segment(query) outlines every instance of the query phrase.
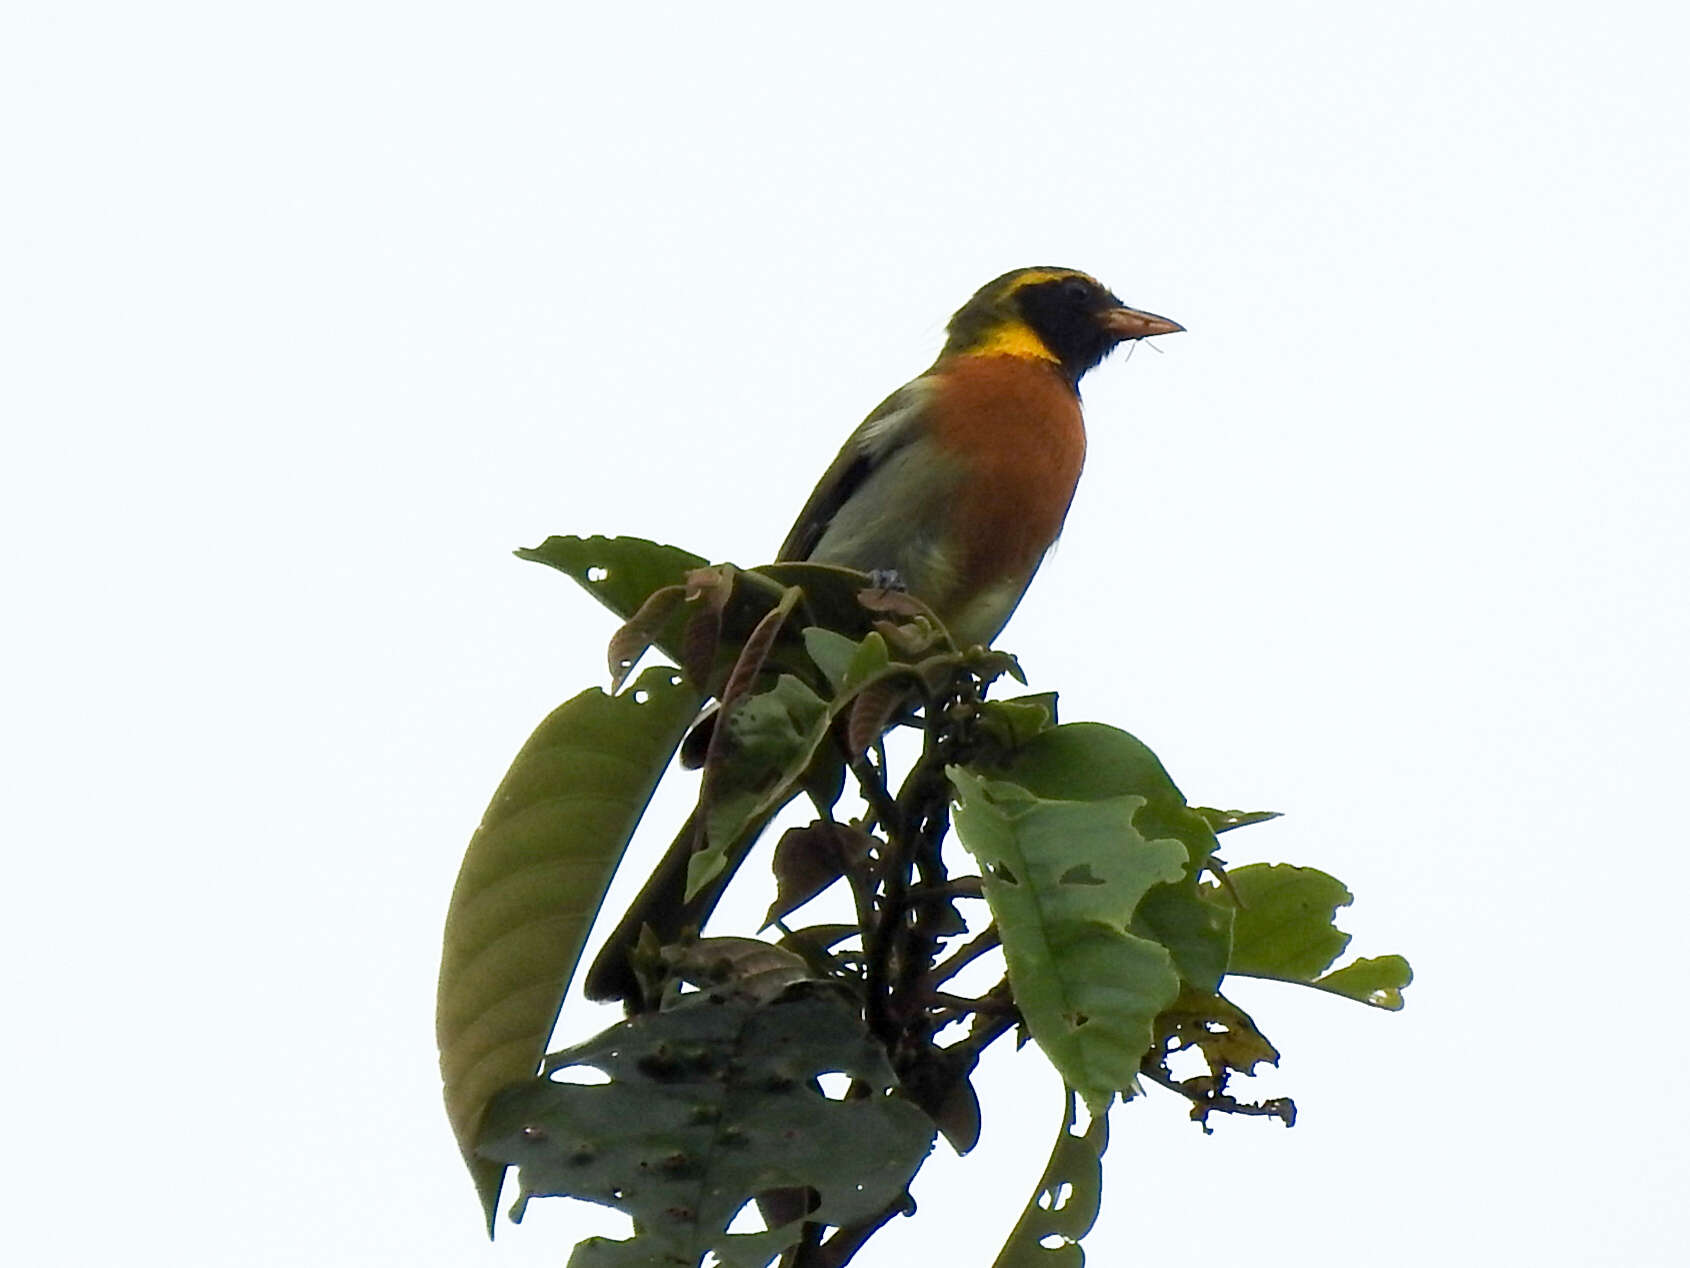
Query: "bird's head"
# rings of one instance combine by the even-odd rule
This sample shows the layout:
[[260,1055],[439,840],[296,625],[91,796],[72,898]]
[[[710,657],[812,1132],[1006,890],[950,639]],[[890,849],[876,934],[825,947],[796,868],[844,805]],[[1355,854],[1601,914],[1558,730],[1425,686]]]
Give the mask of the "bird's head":
[[1184,330],[1174,321],[1128,307],[1097,280],[1078,270],[1037,266],[1009,272],[982,287],[951,319],[942,357],[961,355],[1004,355],[1040,360],[1060,366],[1074,384],[1120,342]]

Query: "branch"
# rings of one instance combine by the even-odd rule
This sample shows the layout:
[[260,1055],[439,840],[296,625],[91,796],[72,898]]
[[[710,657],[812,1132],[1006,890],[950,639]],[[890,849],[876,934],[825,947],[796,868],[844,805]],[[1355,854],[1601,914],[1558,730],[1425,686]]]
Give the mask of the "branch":
[[1004,1002],[1012,1005],[1012,1011],[977,1012],[968,1037],[943,1050],[964,1064],[963,1068],[970,1068],[977,1063],[983,1050],[1018,1024],[1020,1020],[1019,1008],[1013,1008],[1013,999],[1006,976],[981,998]]
[[914,1203],[906,1194],[900,1201],[891,1205],[875,1216],[858,1224],[840,1228],[825,1242],[813,1247],[805,1247],[793,1260],[791,1268],[842,1268],[868,1240],[895,1216],[913,1211]]
[[947,1009],[954,1015],[969,1014],[1011,1015],[1018,1018],[1019,1012],[1014,1003],[993,998],[989,995],[977,998],[965,997],[939,991],[930,991],[926,997],[930,1004]]
[[912,902],[958,898],[984,899],[982,879],[978,874],[949,879],[942,884],[919,884],[911,887],[909,894]]
[[951,978],[976,959],[999,946],[1001,941],[997,930],[993,925],[980,933],[947,959],[933,968],[927,979],[928,984],[935,987]]

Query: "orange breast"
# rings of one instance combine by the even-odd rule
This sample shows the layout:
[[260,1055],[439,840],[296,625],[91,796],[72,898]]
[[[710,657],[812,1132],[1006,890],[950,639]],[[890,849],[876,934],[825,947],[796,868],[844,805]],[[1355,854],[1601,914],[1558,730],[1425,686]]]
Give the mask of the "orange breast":
[[1061,531],[1084,462],[1085,436],[1079,400],[1060,370],[1047,362],[1014,356],[964,356],[944,368],[944,384],[932,403],[935,438],[961,462],[969,473],[958,492],[951,519],[964,591],[1030,576]]

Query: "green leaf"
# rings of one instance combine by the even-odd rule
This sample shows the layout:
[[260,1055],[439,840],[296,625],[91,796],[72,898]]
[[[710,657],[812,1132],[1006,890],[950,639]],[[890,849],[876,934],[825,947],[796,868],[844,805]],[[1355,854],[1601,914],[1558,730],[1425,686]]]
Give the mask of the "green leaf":
[[878,632],[870,632],[859,643],[841,679],[836,685],[838,694],[843,695],[860,690],[863,686],[880,678],[890,668],[891,660],[885,638]]
[[1217,843],[1203,815],[1191,808],[1154,753],[1133,735],[1101,723],[1071,723],[1042,730],[1019,748],[993,772],[1046,799],[1089,801],[1122,796],[1141,797],[1145,807],[1137,826],[1148,836],[1171,836],[1186,844],[1192,884]]
[[1153,752],[1135,737],[1122,730],[1101,723],[1071,723],[1045,730],[1016,752],[1002,767],[1000,775],[1046,799],[1091,801],[1126,795],[1140,796],[1148,803],[1162,803],[1185,808],[1185,799]]
[[1034,1193],[992,1268],[1083,1268],[1085,1257],[1079,1243],[1094,1225],[1101,1205],[1102,1172],[1101,1159],[1108,1143],[1107,1112],[1093,1115],[1085,1132],[1076,1134],[1077,1100],[1074,1088],[1065,1088],[1065,1117],[1045,1170]]
[[1232,952],[1228,968],[1229,973],[1301,982],[1312,981],[1327,969],[1348,944],[1350,936],[1334,927],[1335,911],[1352,903],[1352,895],[1342,883],[1320,870],[1283,864],[1253,864],[1227,870],[1241,906],[1235,915]]
[[808,654],[836,692],[843,684],[859,648],[859,642],[828,629],[812,626],[802,630],[802,637]]
[[808,627],[801,632],[807,651],[832,688],[836,704],[841,703],[866,685],[886,676],[892,664],[886,641],[879,632],[871,632],[858,641],[820,627]]
[[[1234,912],[1229,905],[1205,898],[1193,877],[1152,888],[1139,905],[1132,924],[1133,932],[1151,938],[1169,949],[1182,980],[1198,990],[1217,990],[1228,964]],[[1141,832],[1149,830],[1142,818],[1137,822]]]
[[[653,593],[667,586],[681,584],[689,571],[705,566],[708,561],[682,549],[634,537],[603,537],[550,536],[538,547],[515,550],[517,557],[546,565],[568,574],[603,604],[625,620],[632,617]],[[658,640],[666,653],[679,659],[679,649],[669,641]]]
[[[580,1244],[571,1265],[695,1265],[710,1252],[724,1265],[758,1268],[796,1240],[806,1219],[839,1226],[870,1218],[898,1199],[933,1145],[934,1125],[913,1104],[893,1093],[896,1081],[883,1051],[868,1035],[855,1009],[829,990],[799,987],[773,1003],[722,1002],[703,994],[670,1011],[639,1015],[547,1060],[547,1071],[566,1079],[573,1067],[591,1067],[609,1076],[608,1084],[537,1080],[501,1095],[490,1112],[479,1150],[495,1163],[519,1166],[523,1203],[535,1196],[566,1195],[621,1209],[632,1217],[636,1236],[626,1242],[595,1239]],[[758,1234],[729,1234],[726,1230],[743,1205],[761,1193],[793,1187],[813,1188],[820,1202],[802,1218]],[[814,1081],[827,1072],[843,1072],[869,1093],[853,1099],[829,1099]]]
[[1048,714],[1047,725],[1040,730],[1057,725],[1059,721],[1059,695],[1055,690],[1021,695],[1004,699],[998,703],[1014,706],[1036,706],[1045,710]]
[[706,848],[694,854],[689,864],[687,896],[693,895],[722,869],[740,834],[791,798],[828,730],[828,705],[794,676],[783,674],[771,690],[739,698],[724,710],[718,724],[722,764],[711,772],[706,827]]
[[1187,860],[1186,846],[1171,838],[1149,840],[1133,826],[1145,799],[1131,795],[1084,801],[1047,799],[1021,786],[952,767],[949,774],[961,798],[954,816],[959,837],[982,866],[984,891],[1001,936],[1014,997],[1031,1032],[1067,1082],[1085,1096],[1094,1113],[1134,1083],[1139,1063],[1153,1041],[1152,1022],[1178,994],[1179,977],[1165,947],[1127,931],[1135,909],[1151,886],[1180,879]]
[[[1412,981],[1412,971],[1404,957],[1393,955],[1358,960],[1330,972],[1325,971],[1347,946],[1351,937],[1334,926],[1336,911],[1352,902],[1352,895],[1340,881],[1315,869],[1283,865],[1254,864],[1228,870],[1228,877],[1243,906],[1236,914],[1233,951],[1227,973],[1306,985],[1387,1010],[1399,1010],[1403,1005],[1402,990]],[[1219,900],[1220,891],[1208,890]]]
[[1281,817],[1281,812],[1273,811],[1251,811],[1221,810],[1208,807],[1193,807],[1193,812],[1203,818],[1214,833],[1218,834],[1240,827],[1266,822]]
[[998,701],[986,701],[980,705],[980,724],[1004,750],[1013,750],[1022,748],[1043,732],[1052,728],[1056,721],[1056,693],[1045,693],[1041,695]]
[[1045,798],[1087,801],[1124,796],[1141,797],[1143,805],[1132,824],[1145,839],[1173,838],[1186,845],[1186,868],[1175,882],[1154,888],[1139,906],[1132,931],[1166,946],[1183,980],[1202,991],[1216,990],[1228,963],[1232,915],[1231,906],[1215,902],[1199,888],[1200,875],[1217,842],[1202,812],[1191,809],[1155,754],[1137,738],[1117,728],[1097,723],[1074,723],[1048,728],[1036,734],[993,771]]
[[1389,955],[1381,957],[1358,959],[1315,980],[1313,986],[1386,1010],[1395,1011],[1403,1008],[1402,990],[1412,982],[1412,971],[1406,959],[1398,955]]
[[[826,701],[794,674],[781,674],[772,689],[729,698],[717,722],[718,737],[706,776],[706,846],[689,861],[687,894],[689,898],[722,872],[749,830],[756,830],[803,788],[821,805],[831,806],[839,794],[844,767],[836,760],[817,759],[833,717],[863,701],[864,694],[908,672],[907,668],[891,662],[884,639],[873,631],[857,642],[816,626],[801,631],[807,656],[833,684],[834,696]],[[894,703],[902,699],[904,688],[890,689]],[[801,592],[792,587],[784,592],[789,600]]]
[[[515,551],[519,558],[545,564],[567,574],[627,623],[611,641],[612,672],[647,645],[655,645],[701,685],[721,686],[718,676],[737,658],[739,646],[792,586],[803,590],[796,625],[827,628],[839,637],[871,635],[875,616],[857,600],[869,577],[849,569],[806,563],[780,563],[747,570],[724,564],[708,569],[706,560],[681,549],[639,538],[552,536],[537,547]],[[810,664],[795,633],[784,632],[768,654],[770,667],[808,677]],[[668,587],[689,584],[690,602],[669,603],[659,594]],[[655,594],[661,596],[655,607],[641,611]]]
[[502,1171],[470,1152],[487,1100],[502,1087],[534,1075],[590,927],[630,836],[700,700],[669,666],[643,672],[632,688],[614,698],[592,689],[563,704],[541,723],[515,760],[495,794],[467,850],[448,909],[438,990],[437,1030],[447,1112],[491,1223]]

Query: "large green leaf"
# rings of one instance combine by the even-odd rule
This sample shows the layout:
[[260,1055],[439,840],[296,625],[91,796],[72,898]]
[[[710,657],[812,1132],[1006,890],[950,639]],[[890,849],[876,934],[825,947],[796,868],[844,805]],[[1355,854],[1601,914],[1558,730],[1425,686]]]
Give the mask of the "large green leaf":
[[[695,995],[673,1010],[636,1016],[545,1062],[558,1081],[539,1078],[496,1099],[479,1147],[485,1157],[521,1168],[522,1204],[534,1196],[567,1195],[619,1208],[633,1217],[635,1236],[626,1242],[595,1238],[579,1244],[570,1264],[598,1268],[695,1265],[709,1252],[726,1268],[759,1268],[796,1239],[805,1220],[842,1227],[872,1217],[898,1199],[932,1146],[934,1124],[898,1094],[884,1051],[869,1037],[853,1004],[828,989],[804,982],[770,1004]],[[818,1203],[800,1218],[762,1232],[729,1234],[727,1228],[745,1203],[773,1190],[814,1189]],[[850,1076],[859,1094],[831,1100],[815,1081],[831,1071]],[[571,1068],[585,1066],[609,1076],[609,1081],[570,1082]]]
[[1114,727],[1097,723],[1072,723],[1041,730],[990,771],[1048,800],[1092,801],[1123,796],[1138,796],[1143,804],[1133,819],[1133,827],[1142,838],[1179,840],[1187,849],[1186,865],[1178,880],[1154,887],[1137,907],[1132,931],[1167,947],[1183,980],[1202,992],[1216,990],[1227,965],[1231,933],[1232,907],[1215,901],[1199,888],[1199,878],[1217,842],[1204,812],[1191,808],[1154,753],[1133,735]]
[[468,847],[448,909],[437,1000],[437,1032],[447,1111],[491,1223],[503,1169],[472,1153],[472,1144],[488,1099],[501,1088],[534,1075],[585,939],[635,826],[700,700],[667,666],[648,669],[619,697],[591,689],[566,702],[541,723],[505,775]]
[[1152,1022],[1179,992],[1179,976],[1166,947],[1128,931],[1135,909],[1152,886],[1179,880],[1187,864],[1187,849],[1179,839],[1148,839],[1134,825],[1145,798],[1127,795],[1086,801],[1044,799],[1021,786],[951,767],[950,776],[961,798],[954,816],[959,837],[983,867],[984,891],[1001,936],[1014,997],[1030,1031],[1063,1076],[1099,1114],[1116,1092],[1130,1089],[1153,1039]]
[[1102,1170],[1101,1159],[1108,1143],[1107,1113],[1095,1114],[1084,1132],[1076,1133],[1077,1101],[1075,1090],[1067,1087],[1064,1120],[1046,1168],[1034,1193],[992,1268],[1083,1268],[1085,1258],[1080,1242],[1094,1225],[1101,1206]]
[[[1310,986],[1388,1010],[1402,1008],[1402,990],[1413,978],[1407,961],[1396,955],[1357,960],[1336,970],[1326,971],[1347,946],[1351,936],[1335,927],[1336,912],[1353,901],[1350,891],[1340,881],[1317,869],[1281,864],[1254,864],[1228,870],[1231,888],[1241,906],[1236,912],[1229,974],[1272,979]],[[1211,897],[1218,902],[1231,898],[1214,889]]]

